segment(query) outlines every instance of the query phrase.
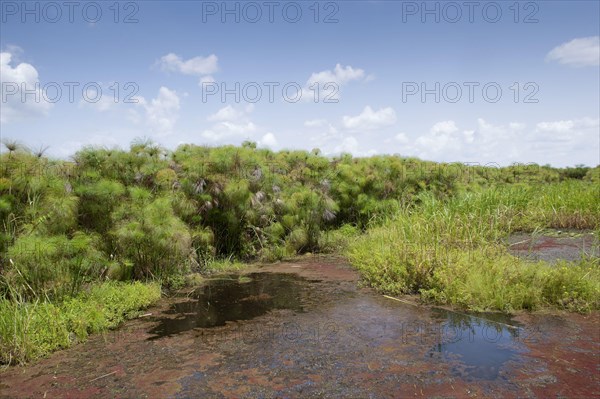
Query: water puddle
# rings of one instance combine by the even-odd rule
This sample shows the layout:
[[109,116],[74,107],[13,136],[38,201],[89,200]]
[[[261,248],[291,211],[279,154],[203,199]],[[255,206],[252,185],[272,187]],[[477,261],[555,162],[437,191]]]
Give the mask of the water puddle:
[[550,231],[540,235],[535,235],[523,233],[516,233],[507,238],[507,242],[510,253],[515,256],[525,259],[536,261],[542,260],[553,264],[561,260],[565,260],[570,262],[574,262],[587,257],[597,258],[600,254],[600,239],[591,232],[577,231],[564,232],[558,231]]
[[[435,308],[414,319],[412,315],[405,315],[406,320],[386,326],[385,321],[389,316],[388,309],[374,303],[373,306],[354,307],[351,312],[353,319],[360,322],[350,325],[347,332],[355,336],[358,332],[364,343],[376,346],[385,335],[395,336],[402,333],[423,334],[435,339],[427,344],[427,357],[449,364],[453,376],[466,380],[496,380],[505,378],[505,364],[510,361],[519,362],[525,350],[521,337],[523,329],[508,317],[501,314],[465,314]],[[307,292],[315,280],[309,280],[292,273],[262,273],[243,275],[226,275],[213,278],[191,295],[191,300],[173,304],[167,313],[170,317],[159,318],[159,324],[150,331],[152,340],[198,328],[209,328],[223,326],[229,321],[249,320],[277,309],[288,309],[298,313],[304,313],[308,298]],[[304,323],[320,324],[323,315],[315,314],[314,318],[302,319]],[[337,320],[340,324],[335,330],[343,331],[347,320]],[[377,328],[383,319],[385,328],[381,330]],[[334,319],[326,321],[334,323],[339,316],[329,315]],[[414,344],[421,345],[426,342],[416,340]],[[301,320],[299,327],[305,328]],[[290,346],[294,343],[288,339]]]
[[191,295],[194,300],[174,304],[166,314],[177,314],[177,318],[163,318],[157,326],[149,332],[156,335],[149,339],[155,339],[176,334],[196,328],[207,328],[225,325],[227,321],[246,320],[254,318],[275,309],[289,309],[299,312],[303,311],[301,294],[310,281],[294,274],[278,273],[253,273],[246,275],[226,275],[213,278]]
[[456,376],[468,380],[495,380],[499,378],[502,367],[509,360],[517,361],[525,350],[520,338],[522,329],[508,317],[501,314],[470,315],[452,312],[434,308],[432,316],[440,321],[440,342],[432,348],[429,354],[432,357],[436,355],[440,356],[443,360],[452,364],[452,373]]

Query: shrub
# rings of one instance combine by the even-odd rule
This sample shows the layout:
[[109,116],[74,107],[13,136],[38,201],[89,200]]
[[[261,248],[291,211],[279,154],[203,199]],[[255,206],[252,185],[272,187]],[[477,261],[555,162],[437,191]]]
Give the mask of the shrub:
[[191,237],[187,227],[180,219],[175,216],[169,198],[160,198],[153,200],[148,199],[144,192],[137,191],[133,193],[134,203],[123,206],[112,214],[116,224],[111,232],[116,244],[118,257],[125,261],[130,261],[133,265],[133,273],[135,277],[140,279],[150,277],[165,277],[172,273],[177,273],[189,266],[189,257],[192,251]]
[[78,232],[70,239],[63,235],[46,237],[36,236],[20,236],[8,250],[9,265],[4,274],[4,284],[8,285],[11,290],[27,298],[38,297],[42,298],[47,297],[59,299],[64,296],[77,294],[83,283],[95,280],[107,264],[107,259],[97,248],[99,237]]

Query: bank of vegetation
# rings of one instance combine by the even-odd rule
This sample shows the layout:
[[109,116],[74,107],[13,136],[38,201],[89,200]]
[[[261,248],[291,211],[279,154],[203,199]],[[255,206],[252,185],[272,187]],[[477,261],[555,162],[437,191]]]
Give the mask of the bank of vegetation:
[[67,161],[50,159],[13,142],[5,142],[6,151],[0,155],[0,362],[8,363],[24,362],[118,324],[158,299],[161,288],[179,288],[190,273],[204,274],[241,266],[240,262],[256,261],[271,262],[304,253],[344,252],[369,283],[383,292],[394,294],[417,293],[425,300],[475,309],[511,311],[549,306],[587,312],[598,307],[599,289],[598,259],[591,257],[576,264],[549,265],[522,261],[508,254],[502,240],[514,231],[533,231],[545,228],[600,229],[600,168],[575,167],[563,169],[534,165],[516,165],[500,168],[494,165],[441,164],[396,156],[353,157],[347,154],[328,159],[317,151],[271,151],[247,142],[240,146],[211,147],[183,145],[171,152],[147,140],[136,140],[128,150],[85,147]]

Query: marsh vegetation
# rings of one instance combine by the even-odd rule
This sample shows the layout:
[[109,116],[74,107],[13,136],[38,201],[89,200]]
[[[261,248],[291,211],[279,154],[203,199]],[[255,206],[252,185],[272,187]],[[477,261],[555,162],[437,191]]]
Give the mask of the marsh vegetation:
[[0,362],[22,363],[119,324],[159,298],[163,289],[177,289],[205,274],[243,268],[246,262],[272,262],[306,253],[334,253],[346,255],[368,284],[389,295],[416,294],[424,301],[476,310],[518,311],[548,307],[584,312],[600,308],[600,270],[598,254],[589,254],[577,260],[552,264],[513,257],[503,241],[514,232],[537,232],[547,228],[588,230],[600,234],[600,167],[553,168],[549,166],[519,165],[504,167],[436,163],[395,156],[355,158],[347,154],[328,159],[317,151],[271,151],[247,142],[240,146],[211,147],[183,145],[171,152],[147,140],[137,140],[127,150],[85,147],[68,161],[50,159],[9,141],[0,157]]

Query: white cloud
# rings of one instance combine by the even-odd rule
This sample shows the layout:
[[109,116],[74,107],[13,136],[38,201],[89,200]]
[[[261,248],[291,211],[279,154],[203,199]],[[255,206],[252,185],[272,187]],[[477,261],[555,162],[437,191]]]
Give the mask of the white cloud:
[[254,109],[254,104],[248,104],[243,110],[234,108],[230,104],[220,109],[214,114],[208,116],[207,121],[217,122],[210,128],[201,132],[202,137],[214,143],[221,142],[233,137],[243,137],[254,133],[258,131],[258,127],[247,117]]
[[333,82],[342,85],[354,80],[360,80],[365,78],[365,72],[361,69],[355,69],[349,65],[345,67],[338,63],[333,70],[329,70],[313,73],[309,78],[307,84],[310,85],[314,83],[326,83]]
[[343,126],[348,129],[355,130],[372,130],[387,126],[393,125],[396,121],[396,113],[391,107],[383,108],[375,112],[370,106],[366,106],[362,112],[362,113],[356,116],[343,116]]
[[313,120],[307,120],[304,122],[304,126],[310,128],[319,128],[325,126],[327,123],[327,121],[323,119],[317,119]]
[[160,58],[159,63],[161,67],[165,71],[177,72],[188,75],[200,76],[212,74],[218,70],[218,57],[213,54],[205,58],[200,56],[195,57],[185,61],[180,57],[172,52]]
[[244,116],[244,112],[235,109],[230,105],[228,105],[218,110],[215,114],[211,115],[206,119],[209,121],[228,121],[237,120]]
[[325,102],[338,102],[341,87],[352,81],[366,80],[371,80],[373,77],[366,77],[364,70],[350,66],[344,66],[338,63],[333,70],[328,70],[312,73],[302,90],[302,99],[306,101]]
[[470,143],[474,142],[475,138],[475,130],[467,130],[463,131],[463,136],[466,143]]
[[204,130],[201,134],[202,137],[212,142],[220,142],[233,137],[241,137],[257,131],[257,126],[252,122],[239,123],[227,122],[220,122],[214,125],[210,129]]
[[371,156],[377,154],[376,150],[372,149],[365,151],[360,150],[360,145],[357,139],[354,136],[344,137],[339,145],[334,148],[333,152],[326,152],[326,155],[331,155],[335,154],[348,153],[352,154],[354,156],[366,157]]
[[21,63],[21,56],[23,55],[24,51],[20,46],[11,44],[9,44],[5,46],[4,52],[10,53],[12,57],[11,60],[16,63]]
[[358,146],[359,148],[358,141],[353,136],[343,139],[342,143],[337,146],[336,146],[334,151],[337,153],[350,153],[354,154],[358,152]]
[[585,146],[584,142],[587,142],[588,147],[598,143],[598,137],[600,126],[600,120],[585,117],[581,119],[565,120],[536,123],[536,128],[527,138],[529,142],[536,143],[537,146],[543,146],[554,145],[560,143],[564,145],[579,143],[578,146]]
[[256,125],[252,122],[239,123],[235,123],[227,121],[223,121],[225,122],[221,122],[217,125],[217,129],[221,131],[227,131],[236,134],[243,134],[252,132],[256,131]]
[[462,129],[452,121],[439,122],[433,125],[428,132],[421,135],[411,143],[404,140],[405,136],[400,133],[399,151],[404,155],[442,162],[477,162],[481,164],[493,164],[506,165],[517,162],[560,165],[565,166],[580,163],[591,165],[598,165],[600,119],[587,118],[540,122],[530,129],[524,123],[514,122],[503,125],[496,125],[481,118],[476,120],[475,128]]
[[541,122],[536,124],[536,132],[553,132],[560,133],[572,131],[574,129],[578,129],[597,128],[599,125],[599,119],[594,119],[585,117],[587,118],[571,120],[564,120],[548,122]]
[[522,123],[516,122],[511,122],[510,124],[509,122],[509,127],[514,130],[522,130],[526,128],[526,125]]
[[517,130],[521,128],[521,124],[511,123],[512,127],[496,126],[479,117],[476,129],[460,129],[455,121],[451,120],[438,122],[431,126],[428,132],[419,136],[411,143],[402,135],[399,141],[402,146],[400,150],[402,154],[419,157],[424,159],[447,162],[458,162],[486,160],[497,161],[499,152],[504,156],[511,156],[515,153],[512,147],[517,141],[515,138]]
[[213,76],[209,75],[205,76],[204,76],[200,79],[199,84],[202,88],[203,86],[203,84],[215,83],[216,81]]
[[[26,63],[20,63],[14,67],[11,65],[14,54],[7,52],[0,52],[0,77],[2,104],[0,108],[0,123],[5,124],[30,117],[47,115],[53,104],[45,100],[40,84],[37,70],[33,65]],[[18,54],[21,53],[14,47],[10,48]],[[25,96],[22,92],[23,88],[28,92]]]
[[262,137],[259,141],[259,146],[266,147],[268,147],[272,149],[278,146],[278,142],[274,134],[270,132],[269,132],[262,136]]
[[337,128],[327,121],[328,120],[322,119],[317,119],[313,120],[308,120],[304,122],[304,126],[312,130],[313,130],[317,129],[326,131],[328,135],[330,135],[335,136],[338,132]]
[[397,142],[401,144],[405,144],[409,143],[409,140],[406,134],[404,133],[398,133],[394,138]]
[[563,132],[570,131],[574,126],[574,122],[571,120],[565,120],[563,121],[545,122],[541,122],[536,124],[536,131],[541,132],[547,131],[554,132]]
[[459,130],[456,126],[454,121],[450,120],[449,121],[445,121],[439,122],[433,125],[430,131],[434,134],[450,134],[455,132]]
[[310,141],[316,146],[322,149],[322,150],[326,148],[333,142],[338,142],[343,139],[343,135],[339,133],[338,129],[326,120],[324,119],[316,119],[312,120],[308,120],[304,122],[304,126],[309,129],[308,135],[310,135]]
[[216,55],[212,54],[207,57],[198,56],[187,60],[184,60],[179,56],[173,53],[169,53],[158,60],[157,63],[163,71],[175,72],[187,75],[200,77],[199,84],[213,82],[216,80],[210,75],[218,71],[218,58]]
[[546,57],[546,61],[556,61],[562,64],[577,67],[592,66],[596,66],[600,65],[600,37],[598,36],[577,38],[556,47],[549,52]]
[[[157,96],[149,102],[143,97],[136,97],[138,101],[137,105],[145,110],[146,122],[152,129],[154,133],[165,135],[172,133],[175,124],[179,116],[180,100],[176,92],[165,87],[161,87]],[[137,114],[132,114],[130,119],[135,120]]]

